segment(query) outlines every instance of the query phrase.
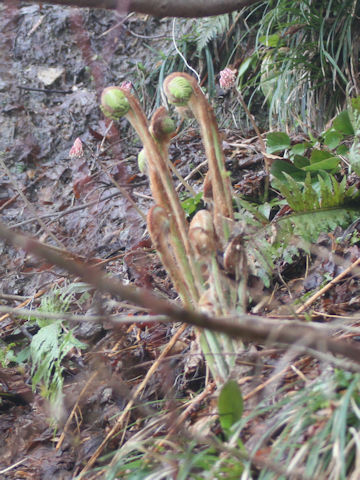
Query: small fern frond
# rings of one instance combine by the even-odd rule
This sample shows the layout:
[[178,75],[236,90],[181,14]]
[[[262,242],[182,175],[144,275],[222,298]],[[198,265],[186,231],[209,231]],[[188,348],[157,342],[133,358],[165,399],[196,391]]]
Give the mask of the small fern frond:
[[324,209],[342,206],[348,202],[357,201],[360,197],[360,192],[353,187],[347,188],[346,176],[339,183],[334,176],[322,170],[315,182],[308,173],[304,182],[298,182],[285,172],[283,172],[286,182],[275,180],[274,185],[285,198],[290,207],[296,212],[308,212],[315,211],[319,209]]
[[345,228],[360,216],[360,203],[357,203],[352,206],[341,206],[323,209],[319,209],[306,212],[298,212],[282,218],[277,221],[279,229],[279,234],[282,239],[289,235],[295,235],[300,237],[309,242],[316,241],[320,233],[327,232],[335,230],[339,226]]
[[348,226],[360,213],[360,192],[353,187],[347,188],[346,176],[339,183],[334,176],[326,172],[320,172],[316,183],[308,173],[304,182],[298,182],[284,172],[285,182],[276,181],[276,187],[285,198],[294,213],[285,217],[280,218],[277,223],[283,231],[297,235],[308,241],[316,241],[319,233],[334,230],[337,226],[344,227]]
[[63,385],[63,370],[62,361],[72,348],[85,348],[85,344],[77,340],[73,335],[72,331],[64,332],[61,325],[61,321],[57,321],[42,327],[32,338],[30,349],[32,364],[31,372],[33,389],[40,384],[42,385],[42,392],[43,396],[53,401],[61,393]]
[[197,37],[197,50],[199,53],[215,38],[219,35],[224,34],[229,28],[229,16],[226,14],[222,15],[204,18],[201,22],[197,23],[196,29]]
[[294,213],[275,219],[270,222],[259,211],[259,207],[242,199],[236,199],[241,211],[237,215],[250,230],[244,238],[248,255],[248,260],[252,273],[262,279],[265,286],[269,286],[273,273],[275,263],[281,258],[287,258],[288,264],[298,255],[300,250],[308,250],[308,242],[315,242],[320,234],[335,230],[338,226],[345,228],[360,216],[360,192],[353,187],[347,188],[346,176],[339,183],[333,175],[321,171],[316,182],[308,173],[304,182],[298,182],[284,172],[285,183],[276,179],[276,187],[285,198],[286,202],[292,209]]

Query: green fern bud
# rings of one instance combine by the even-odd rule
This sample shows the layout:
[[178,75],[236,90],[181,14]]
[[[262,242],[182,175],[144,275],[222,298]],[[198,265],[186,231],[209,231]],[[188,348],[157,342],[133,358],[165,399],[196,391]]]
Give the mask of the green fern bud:
[[191,83],[185,78],[181,76],[177,76],[164,84],[165,94],[167,95],[169,103],[179,106],[184,106],[189,102],[190,98],[193,93],[193,89]]
[[150,131],[154,138],[155,138],[159,141],[163,141],[170,140],[176,130],[175,122],[170,118],[166,109],[162,106],[157,109],[154,114],[151,120]]
[[129,102],[125,95],[123,90],[120,87],[112,86],[104,89],[101,96],[101,109],[105,116],[115,120],[119,119],[128,113],[130,106]]
[[162,118],[161,127],[163,133],[166,134],[170,134],[175,132],[176,130],[175,122],[168,116],[164,116],[166,117]]

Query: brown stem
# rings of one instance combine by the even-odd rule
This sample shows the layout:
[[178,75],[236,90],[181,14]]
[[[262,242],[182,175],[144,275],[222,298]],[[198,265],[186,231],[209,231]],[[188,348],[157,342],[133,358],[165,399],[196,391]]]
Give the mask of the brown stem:
[[[189,240],[188,224],[185,217],[185,213],[179,202],[179,198],[173,184],[169,169],[170,160],[169,159],[169,150],[170,142],[175,134],[175,126],[172,120],[171,120],[165,107],[159,107],[155,112],[152,117],[149,131],[155,140],[160,153],[167,168],[163,173],[166,174],[166,181],[171,192],[171,197],[175,197],[173,205],[177,204],[177,210],[168,211],[170,223],[170,242],[178,262],[178,267],[181,269],[176,274],[182,276],[182,281],[185,280],[189,287],[194,301],[198,302],[202,288],[198,276],[198,270],[194,258],[194,253],[191,242]],[[148,159],[148,164],[153,162],[154,158]],[[179,243],[182,238],[183,246]],[[172,220],[176,218],[176,223]],[[179,230],[175,227],[179,225]],[[155,162],[154,166],[157,166]]]
[[[220,136],[215,116],[213,110],[206,99],[201,89],[194,78],[187,74],[183,73],[174,73],[166,77],[163,88],[168,98],[171,103],[182,106],[187,105],[192,111],[199,125],[209,165],[209,171],[212,188],[212,193],[214,201],[214,222],[218,233],[221,238],[227,239],[228,234],[223,235],[222,231],[227,229],[226,223],[222,221],[222,217],[228,219],[233,219],[233,212],[231,186],[228,174],[225,167],[225,158],[222,148]],[[183,96],[181,91],[176,84],[180,83],[189,94],[190,88],[193,94]]]
[[[225,14],[259,2],[259,0],[152,0],[57,0],[31,0],[30,3],[47,4],[56,4],[66,6],[85,8],[95,8],[112,9],[117,10],[123,13],[134,12],[152,15],[158,17],[173,17],[196,18]],[[3,4],[6,0],[0,0]]]
[[157,205],[151,208],[147,217],[147,225],[154,246],[160,258],[162,263],[169,275],[173,283],[175,289],[180,296],[185,306],[191,307],[192,302],[191,287],[189,293],[189,283],[192,284],[192,279],[187,281],[185,272],[181,272],[182,263],[178,265],[173,256],[169,247],[170,220],[165,210]]

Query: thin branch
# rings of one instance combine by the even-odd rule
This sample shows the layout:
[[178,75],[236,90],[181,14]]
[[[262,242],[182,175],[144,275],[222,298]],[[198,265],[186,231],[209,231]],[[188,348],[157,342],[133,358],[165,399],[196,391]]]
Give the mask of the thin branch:
[[[116,314],[110,315],[108,313],[101,315],[80,315],[63,312],[59,312],[55,313],[42,311],[38,309],[31,309],[3,306],[5,305],[0,305],[0,313],[8,314],[12,316],[27,318],[31,317],[45,319],[51,319],[56,320],[61,319],[74,322],[86,322],[111,321],[114,325],[122,323],[134,323],[149,322],[147,323],[169,322],[169,318],[162,315],[123,315]],[[3,320],[2,316],[0,320]]]
[[56,221],[64,216],[87,208],[108,200],[122,195],[121,192],[115,192],[105,197],[83,204],[72,207],[66,210],[40,215],[18,223],[10,226],[13,228],[18,228],[22,226],[26,225],[35,221],[39,218],[41,219],[45,219],[53,217],[57,217],[52,221]]
[[295,313],[299,314],[303,312],[319,298],[340,281],[350,273],[357,267],[360,265],[360,258],[359,258],[347,268],[334,278],[327,284],[317,292],[313,295],[301,306],[297,309]]

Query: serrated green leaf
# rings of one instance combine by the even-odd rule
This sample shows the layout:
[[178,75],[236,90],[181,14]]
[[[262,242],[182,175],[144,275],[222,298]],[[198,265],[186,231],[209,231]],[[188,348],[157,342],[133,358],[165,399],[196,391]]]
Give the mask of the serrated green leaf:
[[202,21],[197,23],[197,51],[200,52],[217,36],[222,34],[229,29],[229,17],[226,13],[222,15],[212,16],[202,19]]
[[42,394],[46,397],[55,400],[59,392],[61,392],[63,384],[63,379],[62,375],[63,369],[61,362],[66,355],[73,347],[85,349],[86,345],[76,339],[71,331],[63,334],[61,322],[53,322],[50,324],[42,327],[32,338],[30,346],[30,354],[32,362],[31,372],[33,390],[40,383],[42,387]]
[[317,211],[295,213],[283,218],[279,219],[277,223],[281,229],[298,236],[309,242],[316,241],[320,233],[326,232],[334,230],[338,226],[345,228],[360,215],[360,203],[357,208],[343,207],[344,206],[315,210]]
[[291,143],[291,141],[289,137],[286,133],[282,132],[272,132],[268,134],[267,135],[267,152],[271,154],[278,152],[280,152],[290,147]]
[[240,206],[246,210],[247,211],[251,213],[260,224],[266,224],[269,222],[268,221],[267,217],[262,214],[259,210],[258,205],[252,203],[238,196],[237,200]]
[[291,176],[286,173],[284,173],[285,178],[287,183],[279,186],[280,191],[285,197],[290,207],[295,211],[303,211],[306,209],[304,199],[302,192],[302,184],[294,180]]
[[318,178],[320,189],[320,199],[321,205],[333,206],[334,205],[333,198],[332,183],[329,177],[329,176],[325,178],[324,177],[319,175]]
[[314,189],[311,182],[311,178],[310,174],[308,174],[305,181],[304,188],[302,195],[303,199],[303,210],[311,210],[318,209],[320,206],[319,197],[317,193]]
[[236,381],[232,380],[228,380],[224,385],[221,390],[218,400],[218,411],[220,423],[223,430],[225,434],[229,434],[232,426],[241,419],[243,411],[243,399],[241,391]]

